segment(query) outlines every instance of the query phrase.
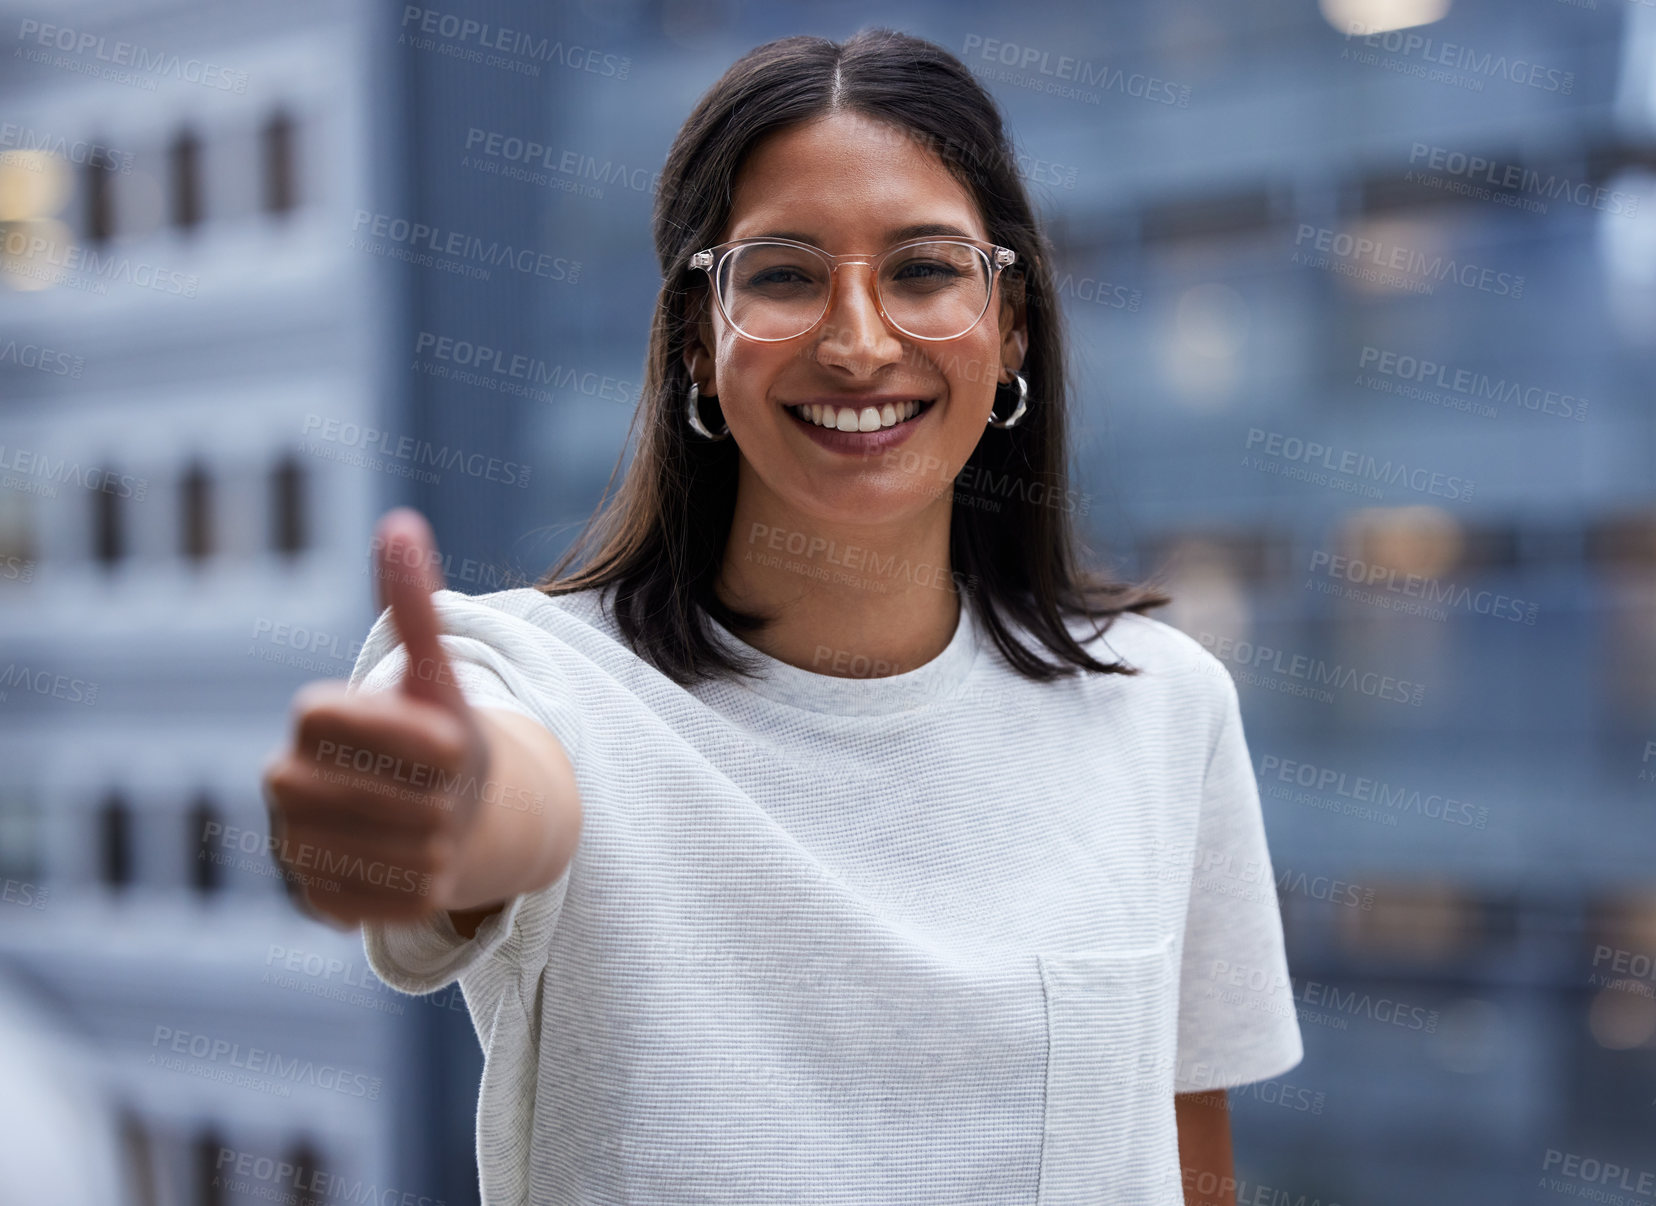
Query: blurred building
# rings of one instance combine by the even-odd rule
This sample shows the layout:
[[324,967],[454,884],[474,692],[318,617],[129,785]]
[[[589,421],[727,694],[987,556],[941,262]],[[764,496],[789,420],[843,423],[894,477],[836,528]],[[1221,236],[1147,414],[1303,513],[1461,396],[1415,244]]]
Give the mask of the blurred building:
[[[1650,807],[1656,772],[1656,9],[1636,3],[1357,0],[1229,5],[940,4],[889,14],[858,5],[532,4],[224,7],[153,2],[4,9],[19,54],[0,57],[0,466],[0,966],[103,1052],[137,1174],[160,1203],[252,1200],[280,1166],[469,1201],[478,1052],[457,993],[409,1002],[374,986],[356,939],[298,919],[272,875],[255,781],[299,681],[347,673],[374,613],[366,536],[385,505],[412,501],[433,518],[451,586],[478,593],[520,584],[550,565],[603,490],[633,413],[658,274],[647,227],[657,172],[681,118],[730,61],[762,40],[890,22],[951,48],[1002,101],[1053,240],[1077,379],[1074,425],[1082,526],[1122,574],[1166,573],[1177,603],[1162,614],[1212,648],[1238,679],[1285,918],[1308,1059],[1283,1079],[1233,1092],[1239,1169],[1262,1201],[1550,1201],[1596,1187],[1546,1188],[1567,1154],[1648,1169],[1656,1022]],[[376,1097],[303,1083],[302,1060],[380,1083]]]
[[9,53],[0,69],[0,212],[5,240],[0,293],[0,665],[0,750],[0,971],[87,1042],[123,1124],[133,1203],[374,1200],[475,1200],[471,1123],[478,1056],[458,991],[415,1002],[380,988],[363,962],[359,937],[304,920],[286,900],[269,854],[257,773],[281,736],[292,690],[305,679],[346,674],[374,613],[365,534],[403,483],[372,464],[371,432],[409,432],[407,391],[386,376],[411,298],[397,290],[398,261],[353,246],[361,213],[401,205],[410,69],[378,25],[386,9],[316,3],[238,7],[160,3],[6,6]]

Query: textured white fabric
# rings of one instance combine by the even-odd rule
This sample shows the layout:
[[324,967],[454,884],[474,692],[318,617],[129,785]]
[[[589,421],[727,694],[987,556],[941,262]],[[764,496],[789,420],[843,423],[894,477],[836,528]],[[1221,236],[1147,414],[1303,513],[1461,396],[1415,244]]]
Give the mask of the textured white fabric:
[[[416,994],[459,980],[486,1057],[476,1127],[485,1204],[525,1203],[1182,1203],[1172,1095],[1276,1077],[1303,1058],[1259,801],[1233,683],[1216,657],[1164,622],[1129,613],[1095,639],[1086,621],[1071,626],[1101,661],[1123,657],[1143,672],[1034,683],[1010,669],[967,605],[949,647],[928,664],[894,676],[856,680],[812,673],[764,656],[717,628],[720,639],[764,664],[763,679],[679,687],[629,650],[594,591],[553,598],[525,588],[474,597],[443,590],[433,597],[463,691],[475,705],[511,708],[544,723],[568,751],[582,796],[583,828],[574,858],[555,884],[516,898],[464,941],[448,921],[363,927],[367,959],[386,984]],[[407,658],[384,614],[368,637],[350,681],[364,691],[398,683]]]

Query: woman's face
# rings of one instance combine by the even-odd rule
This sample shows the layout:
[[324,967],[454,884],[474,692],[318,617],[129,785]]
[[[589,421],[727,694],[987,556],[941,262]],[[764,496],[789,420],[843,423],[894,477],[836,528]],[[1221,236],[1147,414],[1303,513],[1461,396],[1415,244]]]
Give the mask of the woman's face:
[[[791,508],[826,522],[877,523],[904,519],[930,506],[950,507],[952,482],[985,432],[998,381],[1010,382],[1028,346],[1023,306],[1007,300],[998,279],[984,316],[963,336],[942,342],[913,339],[888,327],[877,310],[871,268],[849,263],[836,270],[830,310],[815,331],[795,339],[760,343],[736,333],[711,301],[684,360],[703,397],[715,396],[740,452],[739,491],[769,493]],[[987,241],[988,234],[969,192],[950,175],[938,157],[906,133],[859,113],[844,111],[776,133],[757,144],[735,180],[731,215],[719,242],[770,234],[808,242],[832,254],[875,253],[916,234],[958,234]],[[884,419],[886,399],[899,419],[908,399],[927,405],[901,428],[901,443],[887,443],[897,428],[851,449],[828,447],[790,407],[807,402],[835,402],[861,410],[871,401]],[[1014,405],[1008,395],[999,408],[1003,418]],[[907,235],[904,229],[922,225],[938,228]]]

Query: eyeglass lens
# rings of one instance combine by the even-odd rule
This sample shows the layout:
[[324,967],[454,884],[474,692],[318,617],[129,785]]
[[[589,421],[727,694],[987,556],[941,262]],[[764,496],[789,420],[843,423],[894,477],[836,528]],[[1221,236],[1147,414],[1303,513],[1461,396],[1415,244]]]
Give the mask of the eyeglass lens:
[[[876,285],[881,304],[893,323],[910,335],[942,340],[963,334],[977,322],[987,307],[993,274],[989,259],[978,248],[958,243],[936,242],[910,245],[888,256],[880,266]],[[718,285],[726,314],[743,334],[760,339],[778,340],[794,337],[811,329],[827,309],[831,273],[828,263],[809,251],[783,244],[754,242],[731,250],[722,263]]]

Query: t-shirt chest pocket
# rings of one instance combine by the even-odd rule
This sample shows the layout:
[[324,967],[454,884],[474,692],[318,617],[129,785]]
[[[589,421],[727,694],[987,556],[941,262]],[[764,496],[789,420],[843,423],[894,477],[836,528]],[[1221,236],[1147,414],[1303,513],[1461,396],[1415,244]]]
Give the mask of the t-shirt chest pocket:
[[1046,1002],[1048,1053],[1038,1206],[1109,1203],[1113,1206],[1179,1206],[1182,1202],[1173,1096],[1177,1006],[1172,936],[1153,946],[1128,952],[1037,954]]

